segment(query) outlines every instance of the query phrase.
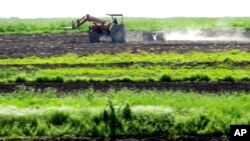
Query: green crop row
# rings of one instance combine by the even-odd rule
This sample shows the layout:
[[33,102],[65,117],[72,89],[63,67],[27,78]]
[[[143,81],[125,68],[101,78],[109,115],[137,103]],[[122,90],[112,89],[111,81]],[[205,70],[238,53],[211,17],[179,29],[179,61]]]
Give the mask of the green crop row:
[[250,73],[249,69],[243,69],[237,68],[231,69],[208,67],[174,68],[167,66],[132,66],[123,68],[117,67],[99,67],[91,68],[93,67],[75,68],[63,68],[45,69],[41,69],[33,67],[24,68],[20,67],[0,68],[0,82],[63,82],[71,82],[94,81],[250,81]]
[[[125,17],[124,20],[127,30],[163,30],[172,29],[195,28],[208,28],[213,29],[220,28],[225,28],[232,29],[239,28],[243,29],[250,28],[250,18],[246,17],[238,18],[180,18],[167,18],[163,19],[151,18],[133,18]],[[60,27],[67,27],[71,26],[71,21],[74,20],[69,18],[47,19],[24,19],[13,18],[9,19],[0,19],[0,34],[2,33],[6,34],[7,33],[42,33],[61,32],[65,31]],[[89,24],[85,24],[77,31],[87,31]]]
[[87,110],[88,108],[103,107],[107,106],[107,101],[109,100],[113,101],[115,105],[120,106],[129,103],[132,107],[141,105],[146,106],[169,106],[174,108],[177,112],[181,112],[193,108],[199,108],[203,107],[205,109],[215,110],[223,108],[228,109],[227,107],[236,107],[243,110],[249,110],[250,102],[249,104],[250,97],[249,92],[220,92],[216,94],[207,92],[200,93],[196,92],[177,91],[161,90],[134,90],[124,89],[118,90],[110,89],[107,91],[98,91],[91,88],[87,90],[81,90],[77,91],[65,92],[57,91],[56,89],[48,88],[44,90],[36,90],[32,88],[22,86],[18,86],[13,93],[0,93],[0,106],[14,106],[20,108],[35,108],[52,107],[69,106],[78,109],[82,108]]
[[83,64],[106,63],[113,63],[132,62],[136,63],[141,62],[155,62],[153,63],[162,62],[179,62],[177,63],[186,62],[222,62],[227,63],[239,61],[250,61],[250,53],[248,52],[236,50],[229,50],[231,51],[219,52],[208,53],[200,52],[191,52],[183,53],[183,54],[171,52],[159,54],[149,53],[145,52],[138,54],[122,53],[114,55],[106,54],[96,54],[88,56],[78,56],[75,54],[68,54],[63,56],[57,57],[50,57],[44,58],[36,57],[18,58],[14,58],[0,59],[0,63],[1,65],[10,64]]
[[[224,52],[208,53],[196,52],[192,52],[180,54],[176,53],[170,53],[154,54],[145,52],[138,54],[123,53],[114,55],[104,54],[97,54],[89,56],[78,56],[74,54],[69,54],[64,56],[58,57],[39,58],[39,57],[18,58],[0,59],[0,64],[4,66],[0,68],[0,82],[32,82],[30,81],[39,82],[74,82],[97,81],[249,81],[250,77],[249,65],[243,63],[244,66],[233,66],[232,63],[238,63],[242,61],[246,62],[250,61],[250,54],[247,52],[236,50],[231,50]],[[53,67],[54,64],[91,64],[95,66],[90,67],[86,66],[81,68],[82,67],[65,66],[61,68],[61,66]],[[131,63],[131,59],[133,65],[128,65],[127,67],[111,66],[107,65],[110,63]],[[220,64],[212,66],[202,65],[196,64],[200,62],[216,62]],[[43,65],[50,64],[52,68],[48,65],[47,68],[41,68],[31,65],[39,65],[39,64]],[[181,65],[183,66],[173,65],[176,63],[184,63],[192,62],[192,65]],[[143,63],[156,63],[153,65],[143,65]],[[20,67],[14,67],[16,64],[25,65]],[[161,65],[161,63],[173,63],[171,64]]]
[[67,93],[62,94],[52,89],[42,91],[31,89],[21,88],[12,93],[0,95],[0,137],[9,138],[23,138],[49,136],[54,137],[66,135],[72,137],[124,137],[171,136],[177,136],[214,135],[218,136],[225,135],[229,136],[229,128],[231,124],[250,124],[249,115],[250,102],[249,104],[250,97],[248,93],[240,92],[231,94],[222,92],[217,95],[206,93],[200,94],[193,92],[144,90],[139,92],[125,89],[117,91],[111,90],[104,92],[90,90]]
[[183,81],[190,82],[209,81],[227,81],[231,82],[238,81],[250,81],[250,77],[248,76],[244,76],[236,78],[234,76],[228,75],[219,79],[215,79],[208,76],[209,75],[204,75],[196,74],[177,79],[169,75],[165,74],[164,74],[157,78],[150,78],[152,77],[145,78],[141,78],[137,77],[137,78],[126,76],[119,77],[115,78],[104,78],[100,77],[96,78],[80,77],[74,78],[70,78],[59,76],[52,76],[50,77],[45,75],[43,76],[39,76],[31,79],[27,77],[19,76],[16,77],[11,79],[5,79],[1,81],[0,82],[3,83],[23,82],[37,82],[39,83],[44,82],[69,83],[91,82],[178,82]]

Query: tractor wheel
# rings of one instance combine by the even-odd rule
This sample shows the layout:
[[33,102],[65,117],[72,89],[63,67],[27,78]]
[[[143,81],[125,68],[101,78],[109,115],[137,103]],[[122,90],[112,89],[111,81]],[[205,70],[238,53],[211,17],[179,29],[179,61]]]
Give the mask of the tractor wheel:
[[111,33],[110,33],[112,40],[112,42],[120,43],[124,43],[125,41],[125,35],[126,37],[125,29],[124,25],[120,25],[114,24],[111,29]]
[[89,42],[92,43],[99,42],[100,40],[100,34],[95,31],[91,31],[90,33],[89,31]]

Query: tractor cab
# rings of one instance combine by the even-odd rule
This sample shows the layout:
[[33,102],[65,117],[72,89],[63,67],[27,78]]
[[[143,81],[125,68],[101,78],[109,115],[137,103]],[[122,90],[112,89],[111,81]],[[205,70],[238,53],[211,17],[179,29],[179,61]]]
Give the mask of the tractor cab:
[[107,14],[105,15],[111,16],[112,20],[112,23],[115,24],[119,24],[118,21],[118,17],[121,17],[121,21],[120,24],[123,24],[123,15],[121,14]]

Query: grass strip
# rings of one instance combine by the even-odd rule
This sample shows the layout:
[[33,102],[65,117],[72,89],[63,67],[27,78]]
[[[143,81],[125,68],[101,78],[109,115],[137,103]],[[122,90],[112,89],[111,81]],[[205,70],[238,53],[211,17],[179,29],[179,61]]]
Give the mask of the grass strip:
[[13,138],[20,137],[24,138],[44,136],[50,136],[54,137],[66,135],[73,137],[77,136],[86,137],[136,137],[159,136],[179,136],[188,135],[193,136],[197,135],[216,136],[229,135],[229,128],[230,124],[250,124],[250,109],[250,95],[244,92],[232,93],[224,93],[222,92],[218,95],[210,95],[210,93],[199,94],[194,92],[168,91],[158,91],[150,90],[136,91],[124,89],[119,91],[110,90],[107,92],[94,91],[91,89],[84,91],[63,94],[51,89],[43,91],[36,91],[33,89],[21,88],[13,93],[0,96],[0,105],[1,110],[0,117],[1,124],[0,136],[6,138]]

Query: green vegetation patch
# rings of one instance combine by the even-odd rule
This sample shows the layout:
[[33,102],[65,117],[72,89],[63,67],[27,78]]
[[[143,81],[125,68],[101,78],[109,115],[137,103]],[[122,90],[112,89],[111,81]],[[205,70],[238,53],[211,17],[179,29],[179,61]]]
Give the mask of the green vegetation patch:
[[[250,28],[250,17],[246,17],[216,18],[186,18],[182,17],[176,18],[166,18],[162,19],[156,18],[135,18],[125,17],[124,22],[127,30],[163,30],[174,29],[197,28],[220,29],[222,28],[227,29],[246,29]],[[13,33],[43,33],[66,32],[60,27],[67,27],[71,26],[71,21],[76,19],[68,18],[46,19],[39,18],[41,19],[23,19],[14,18],[10,19],[0,19],[0,34]],[[89,23],[82,25],[78,31],[88,31]],[[110,22],[110,18],[103,18]]]
[[[1,19],[0,17],[0,34],[6,34],[27,33],[29,34],[34,33],[47,33],[66,32],[60,27],[66,27],[71,26],[71,22],[73,19],[66,18],[48,19],[20,19],[16,18],[8,19]],[[88,27],[86,26],[90,24],[86,24],[85,26],[81,27],[80,31],[81,30],[87,31]]]
[[6,68],[0,68],[0,82],[6,83],[9,82],[79,82],[98,81],[96,82],[104,81],[108,81],[127,82],[131,81],[135,82],[158,81],[214,81],[249,81],[250,75],[250,71],[248,67],[243,69],[239,68],[230,69],[232,68],[206,67],[185,67],[171,68],[171,66],[160,66],[146,66],[114,67],[99,67],[69,68],[61,68],[43,69],[34,67],[28,68],[18,68],[14,67]]
[[250,53],[248,52],[237,50],[228,50],[230,51],[220,52],[207,53],[203,52],[191,52],[183,53],[183,54],[171,52],[159,54],[149,53],[145,52],[137,54],[126,53],[122,53],[113,55],[109,54],[96,54],[88,56],[79,56],[75,54],[68,54],[63,56],[57,57],[54,56],[45,58],[35,57],[18,58],[14,58],[0,59],[0,65],[11,64],[66,64],[82,64],[105,63],[114,63],[135,62],[133,63],[140,62],[180,62],[178,63],[185,62],[224,62],[226,63],[244,61],[250,61]]
[[136,91],[124,89],[118,91],[110,90],[106,92],[93,91],[92,89],[77,92],[63,93],[50,89],[43,91],[36,91],[33,89],[22,88],[12,93],[6,94],[0,96],[0,124],[1,128],[0,132],[0,136],[7,138],[23,137],[52,136],[52,137],[65,135],[70,136],[84,137],[88,136],[97,137],[136,137],[159,136],[206,135],[213,135],[220,136],[229,134],[229,124],[250,124],[250,102],[249,104],[250,97],[249,93],[240,92],[234,93],[224,93],[222,92],[218,95],[207,93],[199,94],[194,92],[168,91],[158,91],[150,90]]
[[[250,81],[250,67],[248,63],[250,60],[250,54],[247,52],[236,50],[231,50],[224,52],[209,53],[197,52],[192,52],[180,54],[171,52],[159,54],[145,53],[135,54],[123,53],[114,55],[104,54],[98,54],[87,56],[78,56],[74,54],[69,54],[64,56],[58,57],[39,58],[39,57],[18,58],[0,59],[0,64],[5,67],[0,67],[0,82],[71,82],[106,81],[128,82],[149,81],[169,81],[167,82],[176,81]],[[119,63],[127,63],[131,65],[124,67],[120,67]],[[192,64],[178,66],[178,63],[190,63]],[[233,63],[241,63],[245,64],[244,66],[240,65],[234,66]],[[205,64],[207,63],[211,63],[218,64],[210,66]],[[75,67],[72,65],[82,65],[87,65],[81,68],[81,66]],[[45,65],[45,68],[34,65]],[[53,65],[60,65],[54,68]],[[110,65],[112,64],[117,64],[114,66]],[[203,62],[204,64],[198,64]],[[167,63],[164,65],[161,63]]]

